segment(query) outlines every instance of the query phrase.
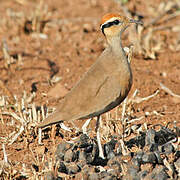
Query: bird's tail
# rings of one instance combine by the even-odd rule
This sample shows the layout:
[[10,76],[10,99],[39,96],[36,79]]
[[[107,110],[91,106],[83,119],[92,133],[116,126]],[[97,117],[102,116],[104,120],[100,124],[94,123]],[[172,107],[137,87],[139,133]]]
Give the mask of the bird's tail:
[[51,125],[62,122],[62,119],[58,111],[56,111],[50,115],[37,125],[37,127],[41,128]]

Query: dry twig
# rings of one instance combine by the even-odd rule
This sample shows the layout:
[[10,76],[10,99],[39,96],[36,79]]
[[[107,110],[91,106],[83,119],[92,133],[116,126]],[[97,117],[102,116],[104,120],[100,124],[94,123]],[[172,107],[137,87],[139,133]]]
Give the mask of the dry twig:
[[178,98],[180,98],[180,95],[178,95],[172,92],[171,90],[161,83],[160,82],[160,86],[162,90],[163,90],[172,96]]

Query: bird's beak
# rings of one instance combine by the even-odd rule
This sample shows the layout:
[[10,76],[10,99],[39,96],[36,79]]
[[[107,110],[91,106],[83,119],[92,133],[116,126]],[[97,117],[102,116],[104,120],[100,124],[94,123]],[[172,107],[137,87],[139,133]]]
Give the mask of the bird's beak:
[[129,22],[129,23],[133,23],[143,25],[143,22],[139,20],[130,19]]

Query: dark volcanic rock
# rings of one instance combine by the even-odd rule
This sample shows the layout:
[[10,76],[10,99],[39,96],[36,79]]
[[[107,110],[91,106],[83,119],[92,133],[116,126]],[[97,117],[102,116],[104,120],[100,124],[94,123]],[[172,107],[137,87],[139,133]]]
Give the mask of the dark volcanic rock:
[[102,180],[118,180],[119,178],[112,176],[109,175],[103,178],[100,179]]
[[135,165],[139,167],[142,163],[143,163],[142,158],[144,154],[144,152],[143,151],[139,151],[139,153],[138,151],[136,155],[134,155],[134,156],[132,160],[132,161],[134,164]]
[[79,147],[81,148],[85,148],[89,146],[90,146],[91,142],[91,140],[86,134],[82,134],[80,137],[80,139],[78,143],[79,143]]
[[86,161],[86,153],[84,151],[80,151],[79,154],[79,161]]
[[145,171],[142,171],[138,173],[140,179],[144,179],[148,174],[149,173],[146,169]]
[[64,173],[68,174],[68,171],[65,163],[61,161],[59,164],[58,171]]
[[56,179],[53,173],[52,172],[48,172],[47,174],[46,172],[45,179],[46,180],[56,180]]
[[128,179],[132,180],[130,179],[135,180],[140,180],[140,177],[138,173],[139,171],[139,167],[138,167],[134,165],[130,164],[127,166],[128,170],[127,168],[127,173],[124,175],[122,179],[125,180],[130,180]]
[[114,157],[115,155],[115,151],[114,153],[115,146],[117,142],[117,140],[112,139],[112,140],[104,145],[104,155],[108,158],[106,159],[110,159]]
[[156,157],[157,162],[158,164],[162,164],[163,162],[163,160],[159,151],[155,151],[154,153]]
[[130,141],[125,141],[125,146],[126,144],[127,148],[133,148],[131,147],[136,146],[142,148],[145,146],[145,140],[146,134],[144,133],[141,134],[143,135],[137,136],[136,137],[129,140]]
[[157,180],[165,180],[169,179],[169,177],[165,170],[166,168],[161,165],[157,165],[153,170],[151,173],[150,172],[146,178],[149,179],[151,179],[154,180],[152,179]]
[[147,152],[149,153],[145,153],[142,157],[142,163],[152,163],[153,164],[157,162],[157,160],[156,155],[152,152]]
[[176,169],[176,171],[180,173],[180,157],[175,163],[174,161],[174,165]]
[[164,154],[169,154],[174,152],[174,148],[172,144],[171,143],[167,143],[161,146],[161,152],[166,153]]
[[57,147],[55,154],[56,156],[56,160],[64,160],[64,156],[67,150],[69,149],[74,145],[66,142],[61,142],[63,143],[60,143]]
[[72,150],[73,149],[69,149],[65,152],[64,157],[64,161],[67,162],[71,162],[73,158],[73,154],[74,154]]
[[74,174],[78,173],[81,169],[76,163],[72,162],[73,163],[68,163],[70,164],[66,165],[66,167],[68,174]]
[[154,144],[155,144],[155,140],[156,132],[154,129],[149,129],[146,134],[146,136],[145,140],[146,146],[148,146]]
[[100,180],[99,177],[100,176],[96,173],[89,173],[88,176],[88,180]]
[[173,139],[177,138],[176,137],[176,134],[174,132],[167,128],[163,126],[161,126],[161,130],[156,132],[156,136],[155,139],[156,137],[156,142],[158,145],[162,145],[165,144]]
[[113,174],[117,174],[121,172],[122,171],[121,167],[121,163],[122,163],[121,157],[117,156],[115,157],[114,157],[108,161],[107,165],[109,168],[110,169],[116,170],[113,172]]
[[[58,145],[55,155],[56,155],[57,169],[61,174],[73,179],[82,180],[80,179],[89,180],[121,180],[139,180],[144,179],[151,180],[165,180],[170,178],[167,173],[175,179],[173,180],[178,180],[178,174],[180,167],[180,151],[177,150],[177,145],[173,145],[172,141],[176,143],[177,138],[173,131],[162,126],[158,132],[153,129],[149,129],[147,132],[133,138],[126,142],[124,142],[129,151],[129,155],[123,156],[122,151],[121,143],[113,138],[108,142],[103,145],[104,151],[105,159],[99,158],[99,151],[98,146],[96,140],[89,137],[85,134],[81,135],[79,140],[72,143],[63,142]],[[51,173],[46,174],[46,179],[53,180],[58,178]],[[168,162],[169,160],[169,165],[164,164],[165,157]],[[170,170],[166,167],[169,166]],[[48,167],[48,163],[46,166]]]

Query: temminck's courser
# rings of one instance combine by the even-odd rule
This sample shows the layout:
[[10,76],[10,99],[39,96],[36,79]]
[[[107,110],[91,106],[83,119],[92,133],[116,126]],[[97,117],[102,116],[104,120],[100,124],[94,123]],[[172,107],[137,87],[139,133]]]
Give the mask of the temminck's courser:
[[142,24],[142,22],[135,20],[122,16],[117,13],[106,14],[102,19],[101,24],[101,28],[102,32],[107,39],[108,45],[97,60],[84,75],[80,80],[72,89],[59,103],[56,108],[56,111],[50,115],[42,122],[37,127],[43,127],[63,121],[73,121],[77,119],[83,119],[97,117],[99,121],[100,115],[114,108],[120,104],[124,100],[128,94],[132,85],[132,74],[129,62],[125,53],[122,46],[121,37],[122,33],[131,23]]

